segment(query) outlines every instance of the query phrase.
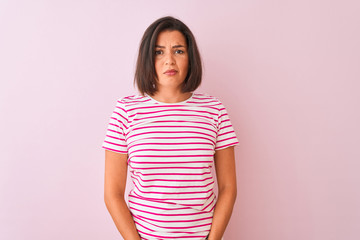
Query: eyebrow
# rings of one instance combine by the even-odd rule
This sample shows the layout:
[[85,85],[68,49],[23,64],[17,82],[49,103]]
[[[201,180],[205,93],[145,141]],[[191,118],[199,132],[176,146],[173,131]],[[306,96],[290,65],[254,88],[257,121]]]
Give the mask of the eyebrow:
[[[184,47],[185,49],[185,46],[183,45],[175,45],[171,48],[177,48]],[[154,47],[159,48],[166,48],[163,46],[157,45]]]

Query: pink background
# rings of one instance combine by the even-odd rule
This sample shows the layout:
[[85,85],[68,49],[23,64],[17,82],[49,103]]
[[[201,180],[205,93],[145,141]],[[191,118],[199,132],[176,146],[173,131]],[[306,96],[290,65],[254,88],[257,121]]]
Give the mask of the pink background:
[[225,235],[224,240],[352,240],[359,239],[360,213],[360,155],[359,151],[360,133],[359,92],[360,88],[360,4],[355,1],[266,1],[262,0],[226,1],[112,1],[108,0],[76,1],[9,1],[2,0],[0,4],[0,162],[0,239],[8,240],[121,239],[105,207],[103,198],[104,151],[101,146],[109,118],[118,97],[136,93],[133,83],[134,64],[140,39],[146,27],[157,18],[167,15],[172,15],[181,19],[191,28],[197,39],[204,63],[205,73],[202,86],[197,91],[217,96],[227,107],[240,142],[236,149],[238,184],[238,196],[232,218]]

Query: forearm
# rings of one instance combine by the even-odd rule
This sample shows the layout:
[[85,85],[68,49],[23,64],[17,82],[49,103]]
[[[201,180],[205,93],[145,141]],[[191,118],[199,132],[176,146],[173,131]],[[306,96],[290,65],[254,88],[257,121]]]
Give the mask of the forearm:
[[236,189],[230,188],[226,188],[228,189],[219,190],[219,196],[215,207],[214,212],[211,229],[210,232],[208,239],[211,240],[220,240],[222,237],[224,233],[231,216],[236,197]]
[[108,210],[118,230],[124,239],[129,240],[140,240],[140,237],[135,226],[135,224],[132,217],[128,207],[123,197],[117,197],[111,196],[113,197],[109,197],[105,198],[105,203]]

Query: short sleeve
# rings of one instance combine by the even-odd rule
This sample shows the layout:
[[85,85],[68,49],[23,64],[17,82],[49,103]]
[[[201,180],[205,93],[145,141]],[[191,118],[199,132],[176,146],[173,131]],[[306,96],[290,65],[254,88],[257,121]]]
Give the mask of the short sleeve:
[[226,109],[224,105],[220,102],[219,109],[218,121],[217,132],[217,136],[216,141],[215,150],[218,150],[226,148],[232,146],[239,145],[239,142],[233,127]]
[[103,141],[102,148],[112,151],[120,153],[127,154],[126,131],[128,123],[127,112],[125,108],[124,103],[122,103],[120,99],[117,102],[113,112],[111,115],[110,119],[106,133],[105,140]]

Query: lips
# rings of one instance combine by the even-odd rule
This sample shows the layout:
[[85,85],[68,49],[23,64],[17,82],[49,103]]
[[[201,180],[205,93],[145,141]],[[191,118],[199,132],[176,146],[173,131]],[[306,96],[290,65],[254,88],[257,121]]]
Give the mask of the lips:
[[164,74],[170,76],[172,76],[176,74],[178,72],[174,69],[172,69],[165,71]]

